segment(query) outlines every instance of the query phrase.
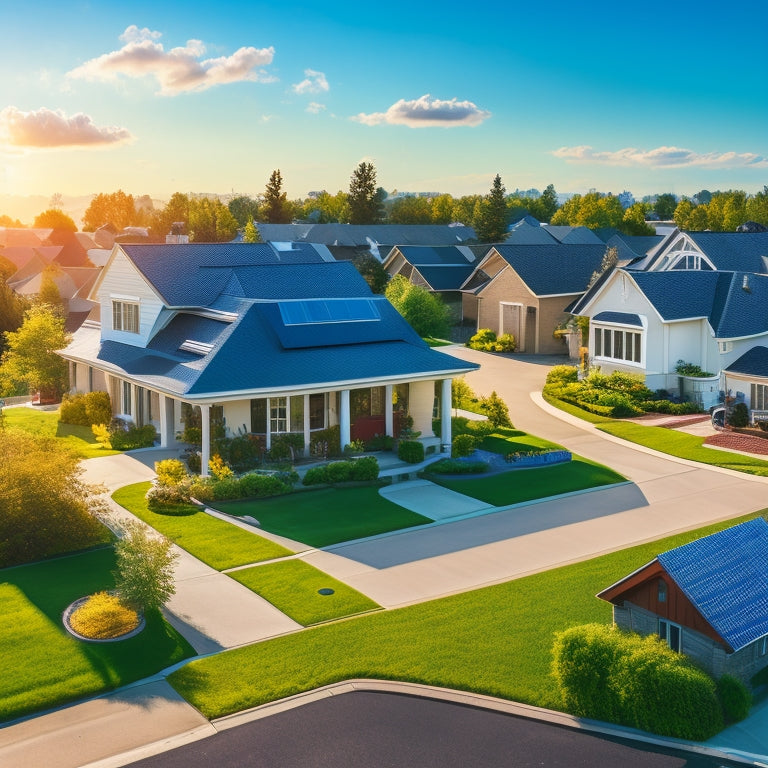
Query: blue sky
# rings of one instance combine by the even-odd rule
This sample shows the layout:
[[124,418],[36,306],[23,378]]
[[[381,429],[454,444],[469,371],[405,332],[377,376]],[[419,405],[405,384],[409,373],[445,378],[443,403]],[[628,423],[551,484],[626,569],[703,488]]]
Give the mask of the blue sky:
[[767,70],[764,42],[752,30],[765,28],[768,6],[756,0],[747,0],[730,13],[722,3],[681,1],[665,7],[613,2],[519,4],[508,2],[313,2],[185,3],[175,2],[37,2],[25,5],[0,0],[3,41],[0,53],[0,194],[86,195],[117,190],[166,199],[173,191],[260,194],[274,168],[280,168],[289,197],[304,197],[311,190],[346,191],[352,171],[361,160],[373,162],[384,189],[448,192],[456,196],[487,192],[497,172],[509,191],[553,184],[561,192],[630,190],[637,196],[657,192],[692,194],[702,188],[759,190],[768,182],[768,100],[764,98]]

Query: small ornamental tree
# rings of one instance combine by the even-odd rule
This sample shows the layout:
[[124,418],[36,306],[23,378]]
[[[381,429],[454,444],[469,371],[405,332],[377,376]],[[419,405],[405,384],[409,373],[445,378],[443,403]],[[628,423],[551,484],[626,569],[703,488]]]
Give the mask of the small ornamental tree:
[[131,521],[124,526],[122,537],[115,546],[117,568],[115,572],[116,588],[120,597],[127,605],[144,612],[160,608],[175,592],[173,572],[178,555],[171,550],[171,542],[165,538],[150,534],[148,527],[137,521]]

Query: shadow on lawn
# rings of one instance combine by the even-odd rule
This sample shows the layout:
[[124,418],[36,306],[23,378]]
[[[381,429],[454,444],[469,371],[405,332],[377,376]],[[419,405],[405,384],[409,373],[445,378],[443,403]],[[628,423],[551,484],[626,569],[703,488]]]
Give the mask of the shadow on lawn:
[[520,506],[467,519],[393,533],[388,538],[334,545],[323,549],[372,567],[381,569],[451,553],[623,512],[635,508],[648,506],[648,501],[635,483],[624,483],[562,498],[530,502]]

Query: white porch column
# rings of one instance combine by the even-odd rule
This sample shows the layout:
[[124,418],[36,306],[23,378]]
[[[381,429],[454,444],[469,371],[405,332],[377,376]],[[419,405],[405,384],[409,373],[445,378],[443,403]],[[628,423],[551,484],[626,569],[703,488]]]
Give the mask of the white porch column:
[[452,379],[443,379],[441,383],[441,402],[440,407],[441,429],[441,451],[450,453],[452,440],[451,410],[452,400]]
[[346,389],[340,392],[341,398],[339,418],[340,430],[340,449],[343,451],[345,447],[351,442],[350,400],[350,390]]
[[209,469],[208,465],[210,458],[210,405],[200,405],[201,411],[201,431],[202,435],[201,458],[201,476],[209,476]]
[[308,393],[303,396],[303,421],[304,447],[305,455],[309,457],[310,449],[310,415],[309,411],[310,407],[310,397]]
[[385,434],[392,437],[396,437],[393,433],[394,429],[393,414],[393,385],[385,385]]
[[132,421],[136,426],[141,426],[138,424],[139,404],[139,388],[136,384],[130,383],[131,401],[131,412],[130,416]]
[[160,409],[160,444],[162,448],[167,448],[175,445],[175,424],[174,419],[175,415],[174,400],[171,398],[161,393],[159,396]]
[[265,442],[267,452],[271,449],[271,433],[270,429],[271,425],[271,398],[266,398],[266,423]]

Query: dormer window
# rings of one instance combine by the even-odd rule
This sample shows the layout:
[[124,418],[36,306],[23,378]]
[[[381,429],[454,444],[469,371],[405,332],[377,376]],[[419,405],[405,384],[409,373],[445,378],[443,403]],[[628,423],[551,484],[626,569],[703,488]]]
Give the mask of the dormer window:
[[112,321],[113,330],[139,334],[139,305],[138,301],[129,301],[112,299]]

